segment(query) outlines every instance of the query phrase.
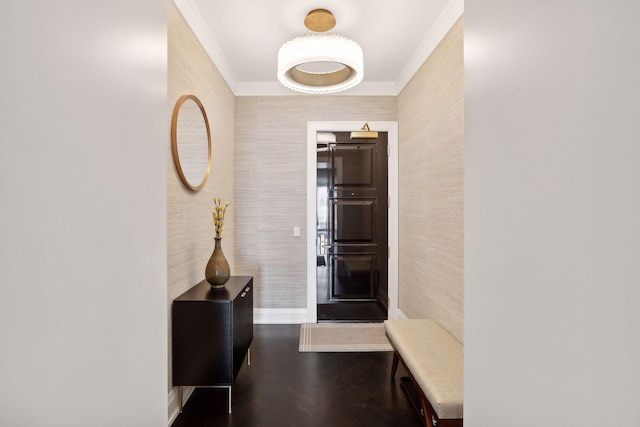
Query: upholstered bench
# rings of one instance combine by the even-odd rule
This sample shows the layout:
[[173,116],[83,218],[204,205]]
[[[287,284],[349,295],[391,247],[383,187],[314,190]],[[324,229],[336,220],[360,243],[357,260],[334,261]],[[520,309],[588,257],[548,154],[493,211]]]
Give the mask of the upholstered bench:
[[399,361],[403,363],[420,397],[420,403],[427,427],[458,427],[463,425],[463,345],[459,342],[434,320],[426,319],[405,319],[401,320],[386,320],[384,324],[385,332],[394,350],[394,355],[391,376],[394,378]]

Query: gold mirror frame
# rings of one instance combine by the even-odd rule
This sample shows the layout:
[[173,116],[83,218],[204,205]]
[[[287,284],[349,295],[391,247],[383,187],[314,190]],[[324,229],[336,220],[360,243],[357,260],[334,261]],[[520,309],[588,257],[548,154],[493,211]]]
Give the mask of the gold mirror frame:
[[[189,189],[193,191],[199,191],[205,186],[210,174],[212,149],[210,127],[206,112],[200,100],[194,95],[183,95],[177,101],[173,111],[171,127],[171,134],[172,150],[174,162],[179,175],[184,185]],[[189,165],[183,165],[180,160],[179,152],[178,129],[178,119],[181,107],[189,99],[195,102],[202,114],[206,128],[207,148],[208,154],[206,171],[202,180],[200,183],[189,182],[182,167],[189,167]]]

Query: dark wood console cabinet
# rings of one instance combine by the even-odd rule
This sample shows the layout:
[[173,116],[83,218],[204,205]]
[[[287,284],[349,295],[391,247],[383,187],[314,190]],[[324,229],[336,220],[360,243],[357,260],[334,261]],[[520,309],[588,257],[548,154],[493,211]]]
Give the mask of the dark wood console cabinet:
[[172,312],[172,350],[173,384],[180,387],[180,411],[182,411],[182,390],[184,386],[199,387],[226,387],[229,392],[229,412],[231,412],[231,388],[245,358],[248,354],[253,335],[253,278],[249,276],[232,276],[222,290],[213,290],[205,280],[188,290],[173,301]]

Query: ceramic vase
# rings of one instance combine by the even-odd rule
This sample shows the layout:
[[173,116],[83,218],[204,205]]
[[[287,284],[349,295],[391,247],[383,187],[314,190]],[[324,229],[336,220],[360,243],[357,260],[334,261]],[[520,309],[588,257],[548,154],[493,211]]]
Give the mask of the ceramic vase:
[[215,236],[215,246],[212,254],[207,264],[205,272],[205,277],[213,289],[223,289],[225,284],[229,279],[230,275],[230,269],[221,247],[221,238]]

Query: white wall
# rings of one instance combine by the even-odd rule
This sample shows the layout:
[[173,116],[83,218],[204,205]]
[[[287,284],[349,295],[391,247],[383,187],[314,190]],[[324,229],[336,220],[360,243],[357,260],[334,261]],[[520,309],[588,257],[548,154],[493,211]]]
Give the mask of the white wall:
[[0,426],[160,426],[167,422],[166,205],[166,149],[168,142],[168,122],[166,104],[166,1],[113,0],[104,2],[34,0],[30,2],[2,2],[0,9],[0,50],[2,54],[0,112],[0,374]]
[[640,145],[638,141],[638,116],[640,109],[640,30],[637,24],[640,3],[621,0],[606,2],[599,1],[479,0],[465,4],[465,421],[466,427],[638,425],[640,418],[640,309]]

